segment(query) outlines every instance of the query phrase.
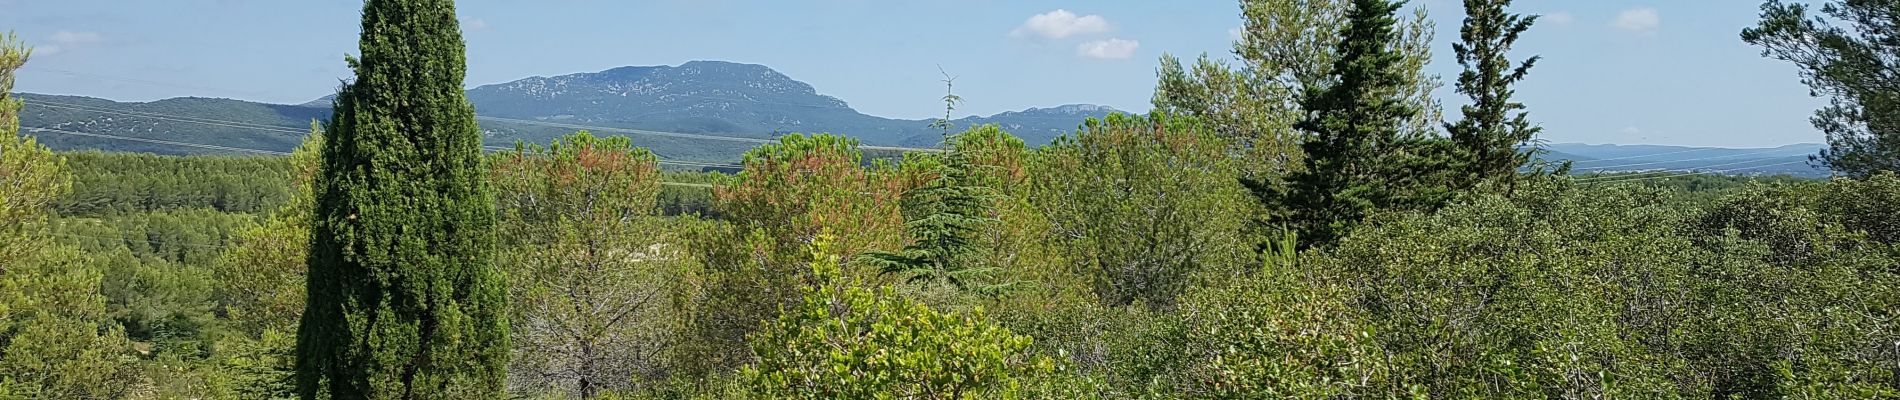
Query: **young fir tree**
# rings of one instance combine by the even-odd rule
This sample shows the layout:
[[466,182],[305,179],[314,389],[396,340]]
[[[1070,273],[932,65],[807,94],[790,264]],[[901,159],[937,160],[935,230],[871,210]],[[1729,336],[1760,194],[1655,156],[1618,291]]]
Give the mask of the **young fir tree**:
[[348,62],[357,77],[339,90],[323,147],[308,267],[307,303],[298,332],[297,373],[299,391],[303,398],[373,399],[500,398],[508,349],[505,282],[491,261],[495,240],[496,204],[488,183],[473,109],[464,96],[465,50],[452,0],[367,0],[363,9],[359,57]]
[[1454,123],[1447,123],[1446,128],[1457,148],[1464,171],[1460,184],[1473,185],[1486,180],[1511,179],[1517,176],[1517,169],[1529,163],[1532,153],[1522,150],[1541,129],[1528,122],[1524,104],[1511,101],[1514,91],[1511,86],[1522,80],[1540,57],[1532,57],[1519,64],[1514,63],[1506,56],[1520,36],[1535,23],[1537,16],[1526,17],[1506,12],[1513,0],[1465,0],[1466,18],[1461,29],[1461,43],[1454,43],[1454,51],[1460,64],[1465,68],[1455,86],[1457,92],[1470,96],[1472,103],[1462,107],[1463,119]]
[[943,129],[944,135],[941,146],[949,150],[941,156],[915,154],[906,161],[925,165],[931,178],[924,185],[905,191],[899,203],[905,218],[904,229],[912,242],[898,252],[871,252],[857,257],[862,262],[878,267],[882,272],[909,275],[907,281],[927,283],[945,282],[961,290],[990,291],[1001,286],[986,286],[978,281],[995,269],[968,265],[982,249],[974,242],[983,224],[988,222],[989,207],[995,201],[982,186],[969,184],[968,172],[972,166],[963,152],[956,148],[958,142],[952,132],[951,117],[957,104],[963,100],[953,92],[954,77],[944,72],[947,94],[941,98],[947,107],[945,117],[933,122],[931,126]]
[[1415,165],[1426,138],[1406,134],[1403,126],[1419,112],[1402,97],[1408,80],[1400,65],[1405,58],[1392,44],[1397,33],[1395,13],[1401,5],[1388,0],[1355,0],[1339,40],[1331,85],[1307,93],[1301,104],[1309,116],[1294,127],[1309,134],[1301,147],[1306,155],[1305,169],[1291,175],[1280,200],[1288,208],[1292,225],[1304,247],[1332,243],[1359,221],[1376,210],[1401,206],[1418,196],[1412,188],[1424,187],[1420,174],[1413,172],[1430,169]]

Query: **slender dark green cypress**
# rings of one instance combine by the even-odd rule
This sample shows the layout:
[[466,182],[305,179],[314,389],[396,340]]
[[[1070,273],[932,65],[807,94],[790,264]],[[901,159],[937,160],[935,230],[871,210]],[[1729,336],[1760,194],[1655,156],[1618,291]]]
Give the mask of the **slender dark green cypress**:
[[300,395],[306,399],[479,399],[501,398],[508,347],[504,280],[492,261],[496,220],[493,194],[487,181],[473,109],[464,96],[465,50],[452,0],[367,0],[363,7],[359,58],[348,60],[357,77],[340,88],[323,148],[308,267],[308,300],[298,333],[297,378]]
[[1372,212],[1400,205],[1407,199],[1411,188],[1422,186],[1417,171],[1430,169],[1416,164],[1424,139],[1406,137],[1401,127],[1419,111],[1398,96],[1409,83],[1401,67],[1403,56],[1392,45],[1397,34],[1395,14],[1402,4],[1386,0],[1355,0],[1338,48],[1331,85],[1309,92],[1301,101],[1309,116],[1295,125],[1308,135],[1301,146],[1306,154],[1305,169],[1290,176],[1281,198],[1289,213],[1289,224],[1297,233],[1303,248],[1332,243]]
[[1518,168],[1528,164],[1532,153],[1522,150],[1541,129],[1528,121],[1524,105],[1513,101],[1513,85],[1522,80],[1540,57],[1531,57],[1520,64],[1512,62],[1507,55],[1519,37],[1535,23],[1537,16],[1520,16],[1507,12],[1512,0],[1465,0],[1466,18],[1461,29],[1461,42],[1453,44],[1459,64],[1465,67],[1456,85],[1457,92],[1470,96],[1472,103],[1462,107],[1463,119],[1445,126],[1452,140],[1457,146],[1466,178],[1458,181],[1468,187],[1482,181],[1516,178]]

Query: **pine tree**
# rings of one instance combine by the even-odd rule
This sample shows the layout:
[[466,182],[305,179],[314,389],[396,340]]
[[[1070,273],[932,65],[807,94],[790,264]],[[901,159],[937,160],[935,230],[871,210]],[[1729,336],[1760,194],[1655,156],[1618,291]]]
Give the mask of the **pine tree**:
[[1764,56],[1793,63],[1800,68],[1803,83],[1810,86],[1812,96],[1829,98],[1829,105],[1817,111],[1811,120],[1814,126],[1825,133],[1830,147],[1809,158],[1813,162],[1846,176],[1865,178],[1883,171],[1900,171],[1900,0],[1829,0],[1814,11],[1811,2],[1785,2],[1781,0],[1768,0],[1763,4],[1760,24],[1741,33],[1743,41],[1762,47]]
[[323,147],[308,267],[308,300],[298,332],[297,370],[299,391],[303,398],[370,399],[500,398],[508,349],[505,282],[491,261],[495,238],[495,199],[488,184],[473,109],[464,96],[465,50],[452,0],[367,0],[363,9],[359,58],[348,60],[357,77],[340,88]]
[[1290,211],[1291,222],[1304,247],[1331,243],[1373,211],[1401,205],[1417,195],[1407,188],[1420,187],[1416,170],[1425,169],[1413,163],[1423,138],[1406,134],[1404,125],[1419,112],[1401,97],[1408,80],[1400,65],[1405,58],[1392,44],[1397,33],[1395,13],[1401,5],[1387,0],[1356,0],[1348,16],[1348,23],[1341,35],[1330,86],[1307,93],[1301,104],[1310,116],[1294,126],[1309,135],[1301,146],[1306,154],[1305,169],[1292,175],[1280,199]]
[[1517,169],[1530,161],[1531,152],[1521,151],[1541,129],[1528,122],[1524,104],[1511,101],[1514,91],[1511,86],[1522,80],[1540,57],[1532,57],[1519,64],[1514,64],[1506,55],[1520,36],[1535,23],[1537,16],[1525,17],[1505,12],[1513,0],[1465,0],[1466,16],[1461,32],[1462,42],[1454,44],[1454,51],[1460,64],[1465,67],[1455,86],[1457,92],[1470,96],[1472,103],[1462,107],[1463,120],[1445,125],[1452,141],[1456,144],[1466,179],[1459,180],[1463,185],[1473,185],[1486,180],[1504,179],[1509,180],[1517,176]]

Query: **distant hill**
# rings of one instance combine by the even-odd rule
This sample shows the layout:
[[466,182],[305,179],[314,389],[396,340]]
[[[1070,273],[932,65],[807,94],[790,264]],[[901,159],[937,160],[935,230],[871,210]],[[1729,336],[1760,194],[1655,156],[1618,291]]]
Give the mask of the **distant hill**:
[[1817,153],[1826,146],[1819,144],[1797,144],[1771,148],[1728,148],[1652,145],[1632,145],[1563,143],[1545,146],[1550,152],[1543,159],[1559,161],[1565,160],[1574,161],[1573,171],[1578,173],[1607,172],[1677,171],[1718,173],[1734,175],[1791,175],[1807,177],[1827,177],[1828,171],[1810,166],[1807,162],[1809,156]]
[[[813,87],[760,65],[695,60],[678,66],[621,67],[599,72],[532,78],[472,88],[467,94],[480,115],[489,145],[508,146],[519,140],[542,143],[584,126],[742,138],[758,140],[793,132],[830,132],[855,137],[869,145],[920,147],[934,147],[942,135],[925,120],[892,119],[863,114],[851,108],[845,101],[818,93]],[[181,98],[142,103],[125,103],[88,97],[21,94],[29,102],[23,122],[28,127],[285,152],[295,147],[311,121],[329,117],[330,96],[297,105],[276,105],[225,99]],[[957,127],[996,123],[1032,144],[1042,144],[1075,129],[1084,119],[1116,112],[1112,108],[1089,105],[1065,105],[954,120]],[[710,140],[624,131],[605,131],[596,133],[633,136],[635,142],[669,158],[708,161],[731,161],[758,143]],[[46,132],[46,143],[57,149],[97,149],[182,154],[216,152],[220,150]]]
[[[743,152],[778,133],[827,132],[848,135],[875,146],[934,147],[940,139],[940,131],[928,127],[931,121],[884,118],[860,113],[843,100],[818,93],[816,88],[761,65],[696,60],[678,66],[621,67],[598,72],[531,78],[473,88],[467,94],[481,117],[487,145],[509,147],[518,140],[542,143],[585,126],[609,128],[596,134],[625,135],[669,160],[732,162]],[[44,131],[36,133],[45,144],[60,150],[94,149],[172,154],[229,153],[217,147],[288,151],[297,146],[312,121],[330,117],[329,96],[294,106],[208,98],[178,98],[138,103],[83,97],[21,93],[28,104],[23,115],[24,127],[139,138],[144,142]],[[1744,149],[1643,145],[1593,145],[1549,144],[1544,159],[1574,161],[1577,172],[1691,171],[1736,174],[1788,174],[1815,177],[1827,174],[1802,162],[1822,145],[1804,144],[1764,149]],[[1118,112],[1110,107],[1076,104],[961,118],[952,122],[959,127],[995,123],[1034,146],[1075,130],[1084,119]],[[690,135],[740,138],[748,141],[707,140]],[[192,148],[164,141],[210,146]]]

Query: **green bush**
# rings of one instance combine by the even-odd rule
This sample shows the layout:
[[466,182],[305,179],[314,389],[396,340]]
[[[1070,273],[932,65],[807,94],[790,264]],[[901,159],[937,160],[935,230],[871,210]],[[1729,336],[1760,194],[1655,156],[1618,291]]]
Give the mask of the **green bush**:
[[1051,371],[1053,361],[1027,353],[1032,340],[985,321],[980,311],[967,315],[939,312],[896,295],[892,288],[868,289],[846,284],[839,277],[839,256],[829,254],[821,242],[811,265],[820,282],[808,289],[803,301],[750,337],[757,363],[743,368],[740,379],[753,395],[763,398],[840,399],[914,398],[919,399],[1023,398],[1024,379]]

